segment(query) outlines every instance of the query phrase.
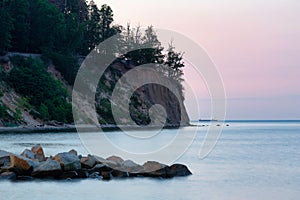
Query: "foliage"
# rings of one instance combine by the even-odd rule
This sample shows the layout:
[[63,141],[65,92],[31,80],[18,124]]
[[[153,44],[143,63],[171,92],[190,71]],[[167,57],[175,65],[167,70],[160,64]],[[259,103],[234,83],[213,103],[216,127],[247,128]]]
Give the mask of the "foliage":
[[[45,67],[41,60],[29,58],[25,59],[25,58],[16,56],[12,60],[15,67],[10,73],[9,80],[10,83],[18,93],[24,96],[31,105],[32,105],[39,111],[42,118],[45,119],[55,120],[65,122],[72,122],[71,104],[67,102],[67,91],[63,88],[59,82],[55,80],[46,72]],[[45,105],[47,108],[46,110]]]
[[12,35],[11,31],[13,30],[13,19],[5,7],[1,7],[3,8],[0,8],[0,16],[1,20],[0,27],[0,55],[4,53],[11,47],[11,43]]
[[[162,47],[154,29],[151,25],[143,33],[140,27],[132,28],[128,25],[125,29],[119,25],[114,25],[114,13],[110,6],[105,4],[99,7],[91,0],[89,4],[84,0],[0,0],[0,53],[8,51],[39,53],[47,60],[51,61],[69,84],[73,85],[79,68],[78,57],[85,56],[101,42],[117,34],[121,33],[110,48],[106,50],[105,54],[128,52],[118,57],[122,62],[135,66],[151,63],[155,64],[156,70],[161,72],[178,86],[183,100],[183,88],[181,83],[183,79],[183,54],[175,51],[173,44],[166,50]],[[47,120],[54,120],[66,122],[72,122],[71,104],[67,100],[68,96],[65,89],[47,73],[45,64],[39,59],[15,57],[12,60],[14,67],[10,73],[1,73],[0,80],[6,81],[7,78],[13,88],[24,97],[21,104],[37,117]],[[122,75],[110,65],[107,69],[113,78],[107,81],[105,77],[100,80],[96,98],[97,109],[101,122],[114,123],[111,111],[111,104],[109,97],[115,84]],[[139,97],[134,97],[131,106],[133,118],[137,119],[140,124],[149,124],[149,117],[145,110],[140,109],[145,105],[139,105]],[[108,95],[101,96],[100,92]],[[134,51],[128,49],[139,49]]]
[[7,109],[2,103],[1,101],[0,103],[0,118],[4,117],[6,114],[6,109]]

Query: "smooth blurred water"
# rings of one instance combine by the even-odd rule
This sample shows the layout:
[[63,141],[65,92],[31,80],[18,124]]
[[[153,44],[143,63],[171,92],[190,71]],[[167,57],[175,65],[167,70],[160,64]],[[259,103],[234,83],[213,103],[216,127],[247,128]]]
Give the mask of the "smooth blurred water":
[[[186,164],[194,174],[192,176],[165,180],[161,179],[137,178],[122,180],[101,181],[92,179],[69,181],[43,181],[38,180],[27,182],[0,182],[0,199],[73,199],[146,199],[209,199],[218,200],[222,199],[263,200],[300,199],[300,122],[278,121],[245,121],[233,122],[225,122],[231,126],[224,126],[224,130],[214,150],[203,161],[198,158],[199,151],[208,127],[201,127],[197,132],[195,140],[190,147],[177,162]],[[0,148],[15,153],[21,153],[24,148],[29,148],[34,144],[41,143],[47,155],[54,155],[59,152],[75,149],[81,154],[88,154],[87,150],[82,145],[77,133],[55,133],[27,134],[0,134]],[[196,127],[188,127],[183,130],[188,134],[195,131]],[[174,130],[165,130],[160,134],[174,134]],[[119,132],[112,132],[113,136],[117,140]]]

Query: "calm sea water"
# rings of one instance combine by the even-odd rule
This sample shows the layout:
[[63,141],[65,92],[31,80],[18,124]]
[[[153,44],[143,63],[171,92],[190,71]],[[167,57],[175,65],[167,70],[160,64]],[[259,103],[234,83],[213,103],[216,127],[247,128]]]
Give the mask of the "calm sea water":
[[[0,182],[0,199],[70,199],[74,200],[93,199],[189,199],[221,200],[225,199],[250,200],[265,200],[300,199],[300,121],[228,121],[222,134],[216,146],[209,156],[202,160],[198,159],[198,153],[208,127],[203,127],[198,130],[194,141],[190,147],[178,161],[187,165],[193,173],[193,176],[163,180],[143,178],[137,178],[122,180],[101,181],[92,179],[71,181],[52,181]],[[48,133],[38,134],[0,134],[0,148],[16,153],[21,153],[24,148],[29,148],[34,144],[38,143],[42,144],[47,155],[53,155],[59,152],[75,149],[82,154],[88,153],[82,144],[77,133]],[[195,127],[188,127],[183,130],[188,134],[195,131]],[[167,135],[174,134],[174,130],[164,130],[163,134]],[[115,137],[122,133],[114,132]]]

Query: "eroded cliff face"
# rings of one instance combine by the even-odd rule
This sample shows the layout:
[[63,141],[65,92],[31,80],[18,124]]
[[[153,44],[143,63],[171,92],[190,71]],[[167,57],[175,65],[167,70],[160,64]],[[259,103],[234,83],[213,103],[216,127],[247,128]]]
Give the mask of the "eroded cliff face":
[[[118,60],[108,67],[101,79],[96,97],[96,105],[99,115],[100,123],[112,123],[128,125],[159,125],[177,127],[189,124],[189,118],[184,105],[184,98],[181,89],[182,88],[179,82],[171,80],[159,73],[154,69],[149,68],[137,67],[127,62]],[[127,73],[131,73],[131,69],[135,71],[134,75],[127,77]],[[110,104],[114,106],[113,110],[107,109],[107,104]],[[123,86],[116,92],[116,83]],[[117,98],[112,96],[113,93],[117,93]],[[119,112],[113,116],[111,112]],[[130,117],[125,114],[129,113]],[[148,84],[140,84],[146,82]],[[140,85],[140,87],[135,86]]]

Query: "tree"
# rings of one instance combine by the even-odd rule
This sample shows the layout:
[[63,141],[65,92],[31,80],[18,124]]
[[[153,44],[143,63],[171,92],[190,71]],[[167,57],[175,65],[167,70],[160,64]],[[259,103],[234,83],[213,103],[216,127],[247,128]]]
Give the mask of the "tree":
[[40,117],[44,120],[48,120],[49,118],[49,114],[48,107],[43,103],[42,103],[39,108],[38,110],[40,114]]
[[9,11],[11,15],[14,19],[13,22],[14,28],[12,32],[12,41],[11,39],[12,45],[12,50],[17,51],[26,52],[28,51],[29,37],[30,31],[29,14],[30,12],[29,7],[30,5],[28,0],[12,0],[10,7],[9,5],[10,10]]
[[168,75],[168,77],[178,81],[182,81],[182,75],[183,73],[182,68],[185,66],[183,60],[183,53],[181,53],[175,52],[175,48],[171,42],[167,51],[167,54],[166,58],[165,63],[168,67],[167,77]]
[[113,12],[110,6],[109,6],[105,4],[103,5],[102,5],[99,14],[100,12],[100,23],[101,27],[100,36],[101,36],[100,41],[101,42],[108,38],[112,36],[116,33],[114,29],[111,26],[112,22],[114,21],[113,18]]
[[100,40],[101,34],[100,15],[100,11],[94,1],[91,1],[88,6],[88,10],[89,12],[88,17],[87,26],[85,34],[85,39],[87,44],[87,48],[85,54],[88,54],[91,50],[95,48],[95,46],[99,44],[101,39]]
[[[0,19],[1,17],[0,25],[0,42],[1,40],[0,47],[0,54],[5,53],[11,46],[11,41],[12,37],[11,33],[13,29],[13,20],[8,11],[6,7],[4,7],[4,6],[0,8]],[[2,5],[4,5],[3,3]]]
[[153,63],[162,64],[164,56],[162,52],[163,51],[163,47],[162,47],[152,26],[150,26],[146,29],[144,35],[141,31],[139,26],[132,30],[128,24],[126,33],[125,34],[124,38],[125,42],[128,47],[137,49],[137,50],[129,52],[125,55],[125,58],[129,59],[136,65],[140,65],[149,63]]
[[61,48],[65,48],[68,44],[62,44],[64,38],[65,28],[64,21],[64,17],[62,13],[60,13],[56,7],[45,0],[37,0],[31,1],[30,8],[30,23],[31,27],[30,38],[30,51],[33,52],[39,53],[47,51],[56,51]]
[[183,77],[184,74],[182,69],[185,65],[183,61],[183,53],[179,52],[175,52],[175,48],[171,42],[167,51],[167,53],[164,64],[167,66],[166,74],[169,79],[173,80],[177,87],[180,93],[181,98],[184,99],[182,81],[184,80]]

